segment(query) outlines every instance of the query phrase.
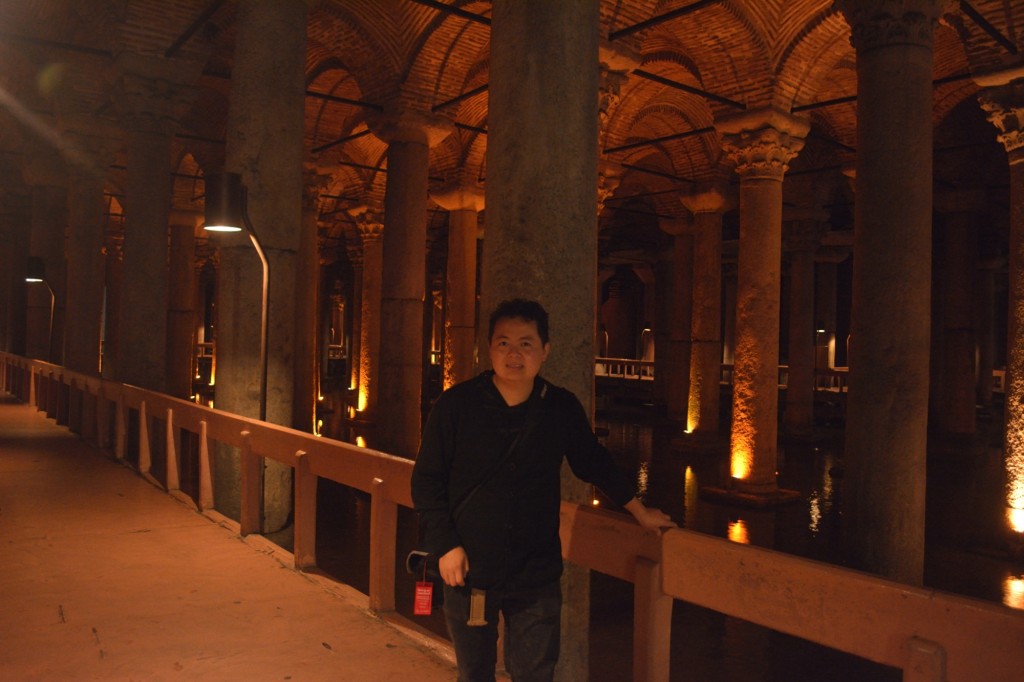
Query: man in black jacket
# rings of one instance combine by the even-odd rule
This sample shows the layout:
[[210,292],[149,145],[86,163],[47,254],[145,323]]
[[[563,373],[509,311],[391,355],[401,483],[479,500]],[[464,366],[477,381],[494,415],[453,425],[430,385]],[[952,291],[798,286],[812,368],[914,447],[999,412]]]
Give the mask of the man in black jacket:
[[[563,456],[576,476],[597,486],[614,502],[625,507],[646,530],[676,526],[663,512],[645,507],[634,495],[632,483],[615,465],[609,452],[597,441],[582,405],[572,393],[537,376],[550,350],[547,313],[538,302],[518,299],[501,303],[490,316],[488,339],[492,369],[443,392],[426,423],[412,479],[412,493],[426,547],[439,557],[440,573],[445,583],[445,615],[456,653],[460,682],[495,680],[498,612],[502,613],[506,622],[505,665],[515,681],[551,680],[558,657],[561,598],[559,580],[563,569],[559,536],[560,472]],[[473,594],[485,595],[484,625],[469,625]]]

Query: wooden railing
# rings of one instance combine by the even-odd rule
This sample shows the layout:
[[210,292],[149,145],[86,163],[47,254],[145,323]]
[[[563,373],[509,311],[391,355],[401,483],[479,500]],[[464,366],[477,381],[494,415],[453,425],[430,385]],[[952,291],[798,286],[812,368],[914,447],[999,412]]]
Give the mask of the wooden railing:
[[[579,565],[634,583],[633,680],[668,681],[673,599],[678,599],[899,669],[905,682],[995,682],[1020,680],[1024,664],[1024,613],[996,604],[913,587],[850,570],[681,529],[659,535],[642,532],[627,516],[562,502],[561,533],[565,557]],[[409,486],[412,461],[237,416],[134,387],[79,374],[45,363],[0,353],[0,386],[124,460],[127,445],[129,409],[138,411],[138,470],[179,498],[177,430],[182,428],[199,436],[200,482],[197,500],[187,500],[208,511],[214,504],[209,452],[214,441],[238,446],[242,457],[240,534],[260,532],[260,464],[268,457],[295,469],[294,565],[301,570],[316,566],[316,479],[323,478],[367,492],[371,496],[368,604],[394,623],[403,620],[394,613],[398,507],[411,505]],[[159,416],[166,435],[166,480],[157,482],[150,471],[150,417]]]

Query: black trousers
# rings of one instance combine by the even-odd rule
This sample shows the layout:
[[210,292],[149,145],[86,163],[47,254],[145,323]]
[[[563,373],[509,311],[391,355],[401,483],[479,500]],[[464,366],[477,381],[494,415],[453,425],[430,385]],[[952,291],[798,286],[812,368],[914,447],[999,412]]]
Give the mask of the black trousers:
[[494,682],[497,658],[498,614],[504,616],[505,630],[504,649],[505,667],[515,682],[551,682],[559,653],[561,594],[559,581],[541,587],[522,590],[490,590],[486,592],[485,614],[487,626],[467,626],[470,608],[470,588],[445,586],[444,608],[447,624],[456,654],[460,682]]

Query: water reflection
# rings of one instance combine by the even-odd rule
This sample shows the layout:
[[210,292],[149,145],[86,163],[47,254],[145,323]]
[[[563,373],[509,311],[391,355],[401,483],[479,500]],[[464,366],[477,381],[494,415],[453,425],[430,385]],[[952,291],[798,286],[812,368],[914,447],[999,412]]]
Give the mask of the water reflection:
[[[839,431],[818,433],[811,442],[779,441],[779,486],[800,491],[799,500],[768,510],[735,507],[701,498],[700,485],[718,485],[729,477],[727,443],[718,448],[687,448],[687,443],[641,415],[623,417],[605,416],[597,423],[608,430],[603,441],[621,464],[645,482],[646,503],[664,509],[684,528],[834,564],[843,565],[841,535],[843,434]],[[976,445],[929,452],[926,572],[926,586],[1024,609],[1024,573],[1006,544],[1006,477],[1000,449],[986,444],[986,436],[980,434]],[[676,601],[674,608],[671,670],[682,679],[764,682],[804,682],[860,680],[899,681],[901,672]],[[631,586],[593,573],[591,669],[593,681],[629,679],[630,669],[618,665],[614,659],[631,660],[630,647],[622,645],[632,609]]]
[[1018,609],[1024,609],[1024,575],[1009,575],[1003,583],[1003,603],[1007,606]]

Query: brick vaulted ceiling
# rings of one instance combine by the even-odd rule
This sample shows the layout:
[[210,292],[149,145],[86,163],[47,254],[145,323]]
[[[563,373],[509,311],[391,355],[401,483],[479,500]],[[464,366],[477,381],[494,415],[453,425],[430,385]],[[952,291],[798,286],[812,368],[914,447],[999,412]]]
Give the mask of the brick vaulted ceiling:
[[[774,105],[810,119],[813,130],[784,183],[786,205],[823,207],[831,212],[831,229],[839,235],[852,229],[852,192],[842,170],[853,165],[856,153],[856,59],[845,18],[829,0],[602,0],[601,5],[602,62],[626,76],[605,80],[600,144],[602,167],[621,175],[599,218],[603,262],[652,258],[665,239],[656,227],[660,217],[686,217],[678,196],[697,182],[728,174],[714,122],[737,111]],[[127,51],[195,65],[195,90],[180,106],[172,160],[176,210],[201,210],[204,169],[218,169],[223,158],[237,3],[223,0],[0,0],[0,214],[23,217],[28,195],[23,172],[28,159],[54,145],[106,167],[110,238],[115,242],[122,227],[122,197],[126,171],[123,143],[124,85],[116,78],[118,57]],[[485,181],[491,2],[452,0],[324,0],[308,3],[305,142],[309,167],[330,178],[319,199],[322,259],[338,261],[358,239],[347,208],[383,199],[386,146],[366,129],[366,115],[400,100],[452,118],[457,132],[431,152],[431,186],[454,181]],[[951,0],[935,37],[934,100],[936,194],[951,189],[989,189],[996,233],[1006,218],[1006,157],[979,106],[973,75],[1019,63],[1024,0]],[[431,234],[439,245],[447,225],[445,212],[431,205]],[[1005,236],[988,242],[1005,245]]]

